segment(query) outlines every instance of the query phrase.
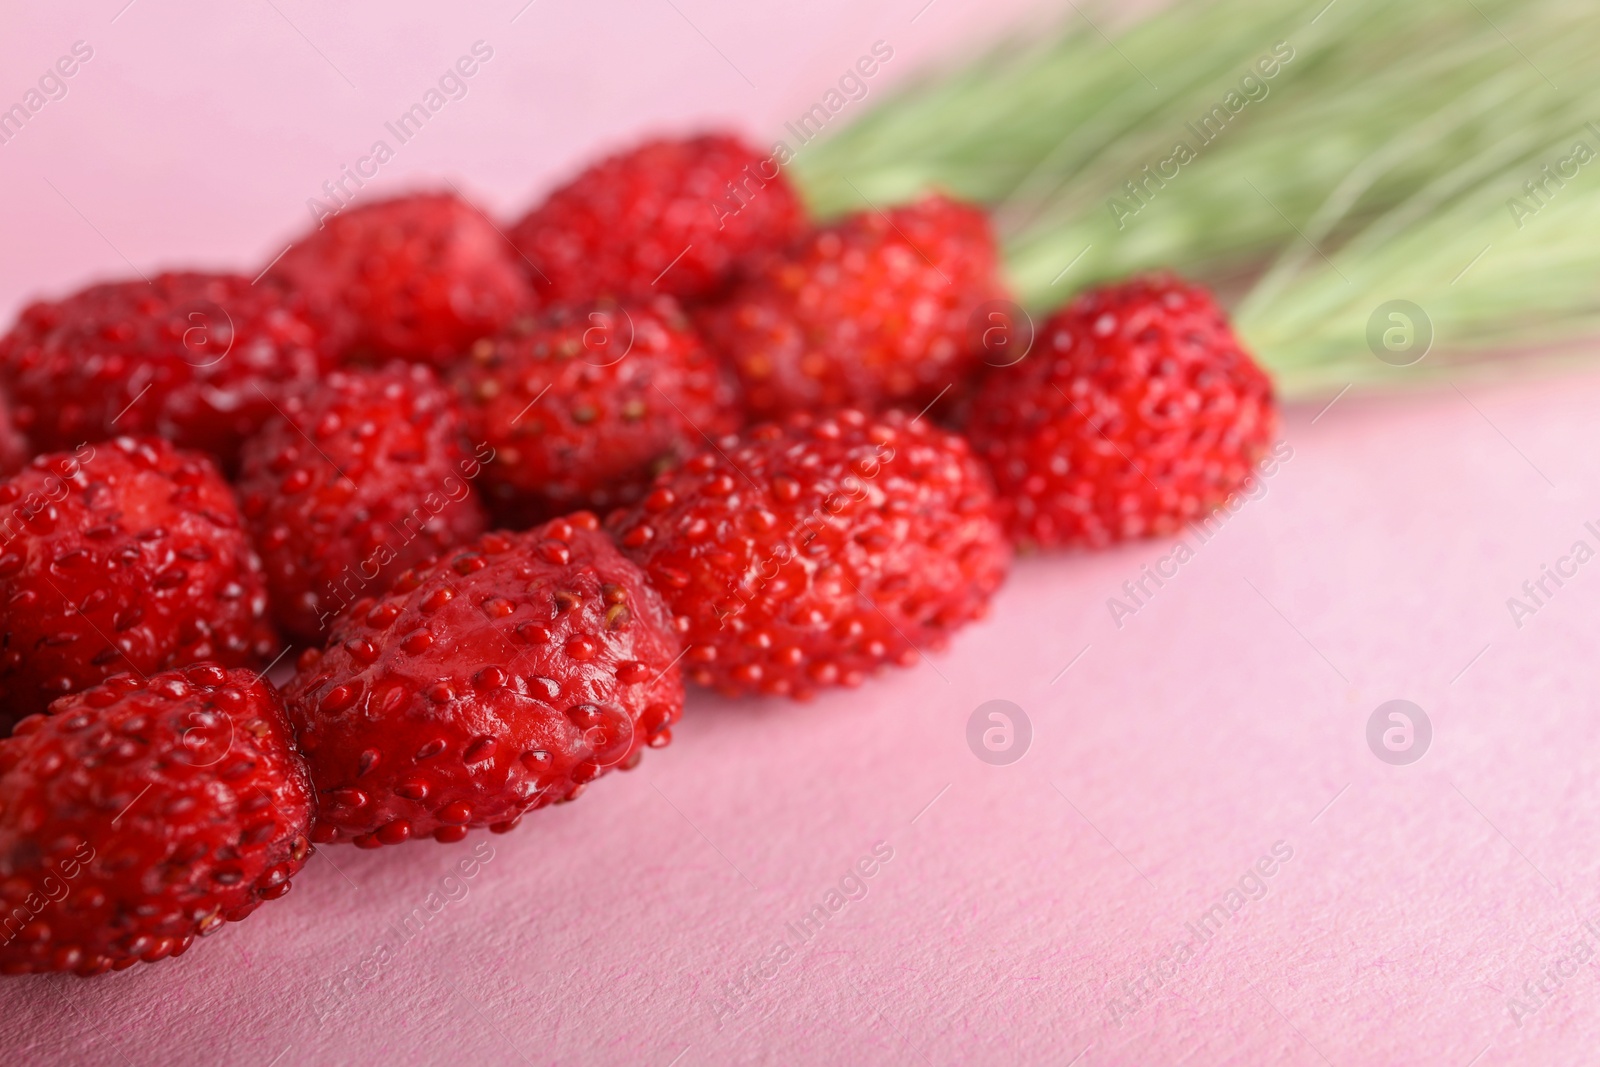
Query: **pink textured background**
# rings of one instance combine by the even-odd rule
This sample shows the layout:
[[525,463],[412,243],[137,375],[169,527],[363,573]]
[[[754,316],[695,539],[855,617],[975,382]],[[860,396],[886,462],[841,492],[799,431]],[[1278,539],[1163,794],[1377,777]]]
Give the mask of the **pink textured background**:
[[[145,1064],[570,1063],[1510,1064],[1592,1063],[1600,1031],[1596,970],[1567,963],[1598,905],[1595,618],[1600,563],[1589,564],[1519,631],[1504,602],[1600,518],[1594,427],[1600,373],[1366,401],[1289,412],[1290,462],[1139,614],[1115,627],[1105,601],[1171,542],[1020,564],[992,617],[931,662],[805,706],[695,700],[673,746],[503,838],[318,854],[287,898],[170,962],[92,981],[45,977],[0,983],[0,1051],[8,1062]],[[713,0],[477,2],[458,14],[441,5],[250,0],[240,4],[97,0],[70,13],[17,4],[0,17],[0,100],[8,104],[80,38],[95,56],[0,155],[5,220],[0,309],[136,265],[248,265],[270,259],[308,219],[304,203],[479,38],[495,57],[383,172],[380,189],[446,177],[506,215],[595,150],[652,127],[730,121],[765,139],[881,37],[897,51],[879,84],[1009,26],[1029,2],[924,1],[743,4]],[[1132,987],[1278,841],[1294,854],[1200,951],[1141,998]],[[1367,715],[1395,696],[1418,702],[1434,722],[1433,748],[1410,768],[1381,764],[1363,742]],[[977,761],[964,741],[968,714],[990,698],[1016,701],[1034,723],[1032,750],[1008,768]],[[866,888],[774,972],[762,958],[879,841],[894,851]],[[393,932],[484,841],[494,854],[409,941]],[[1550,991],[1518,1025],[1507,1003],[1531,979]],[[738,1013],[720,1019],[718,1005],[755,968]],[[399,947],[377,968],[361,964],[385,941]]]

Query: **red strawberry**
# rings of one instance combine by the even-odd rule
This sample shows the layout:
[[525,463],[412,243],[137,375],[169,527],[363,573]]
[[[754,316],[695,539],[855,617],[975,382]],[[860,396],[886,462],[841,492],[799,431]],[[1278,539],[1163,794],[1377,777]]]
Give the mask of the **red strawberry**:
[[577,175],[516,224],[510,235],[536,269],[533,280],[541,298],[549,303],[585,303],[602,297],[641,298],[663,293],[681,297],[706,296],[720,287],[741,258],[785,244],[802,230],[805,215],[797,195],[774,161],[730,135],[703,136],[650,141],[604,159]]
[[285,894],[308,857],[313,794],[278,694],[253,672],[203,664],[142,679],[127,673],[53,703],[50,715],[27,718],[0,749],[0,974],[70,971],[87,976],[182,954],[193,941]]
[[1008,566],[1009,550],[992,513],[993,499],[986,474],[962,439],[895,411],[875,420],[849,409],[826,417],[792,416],[787,423],[758,426],[660,477],[641,505],[612,515],[607,523],[665,596],[689,647],[686,655],[692,679],[731,694],[755,692],[806,697],[818,685],[855,684],[885,662],[911,665],[922,650],[941,647],[948,633],[983,615]]
[[430,835],[441,841],[458,841],[473,827],[509,830],[525,811],[575,797],[585,784],[614,766],[632,767],[644,745],[663,746],[682,710],[683,690],[676,663],[679,648],[664,605],[636,567],[618,554],[591,514],[581,512],[520,534],[493,533],[435,565],[407,573],[386,596],[358,604],[336,622],[326,652],[307,651],[286,693],[323,807],[314,839],[374,847]]
[[503,514],[541,518],[582,507],[605,508],[637,499],[656,471],[703,447],[706,434],[722,434],[738,424],[732,378],[710,354],[671,298],[659,297],[651,302],[557,310],[536,321],[518,324],[497,339],[480,341],[459,376],[475,439],[492,445],[496,458],[486,469],[487,493]]
[[259,665],[274,652],[277,642],[266,621],[267,600],[259,562],[246,534],[233,495],[208,457],[181,451],[161,439],[118,439],[38,457],[0,487],[0,727],[44,709],[50,700],[129,670],[143,674],[207,659],[231,666]]
[[1171,533],[1215,508],[1250,479],[1256,462],[1270,449],[1279,425],[1270,380],[1243,348],[1210,293],[1171,277],[1155,276],[1090,291],[1045,323],[1030,354],[1014,366],[992,369],[974,402],[969,431],[975,450],[986,459],[998,483],[1003,519],[1018,542],[1042,546],[1101,546],[1118,540]]
[[8,477],[21,469],[33,453],[31,447],[23,434],[16,428],[11,400],[0,390],[0,477]]
[[159,434],[185,447],[208,451],[230,464],[239,442],[268,418],[283,384],[314,380],[328,365],[321,336],[304,318],[298,302],[265,283],[254,285],[244,276],[172,272],[154,278],[90,286],[58,302],[38,302],[26,308],[14,328],[0,342],[0,373],[12,398],[17,425],[40,451],[58,451],[121,434]]
[[922,406],[952,385],[964,384],[980,363],[968,336],[971,317],[984,303],[1004,296],[994,238],[985,215],[978,209],[936,195],[886,213],[867,210],[815,231],[783,253],[757,261],[724,301],[706,310],[702,321],[709,341],[733,363],[745,388],[747,410],[754,416],[848,405],[871,410],[895,403]]
[[244,445],[238,487],[244,512],[264,564],[275,617],[286,635],[321,645],[332,617],[356,599],[382,592],[400,573],[482,533],[487,520],[471,484],[493,450],[472,451],[456,398],[425,366],[398,364],[380,371],[339,371],[317,387],[285,399],[284,414]]
[[447,192],[403,196],[352,208],[323,221],[319,228],[301,237],[271,268],[271,275],[303,294],[349,355],[379,361],[391,357],[447,365],[460,357],[474,339],[495,332],[530,305],[532,295],[524,273],[526,266],[506,237],[473,205]]

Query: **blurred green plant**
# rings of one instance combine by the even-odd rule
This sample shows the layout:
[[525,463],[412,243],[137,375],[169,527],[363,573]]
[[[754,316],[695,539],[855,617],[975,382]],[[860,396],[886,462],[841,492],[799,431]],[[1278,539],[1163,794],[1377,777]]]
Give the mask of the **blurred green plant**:
[[[964,68],[925,75],[832,136],[799,152],[791,167],[815,210],[825,215],[908,199],[933,186],[992,205],[1019,298],[1033,310],[1049,310],[1090,282],[1165,267],[1210,284],[1232,299],[1238,327],[1290,397],[1361,383],[1396,384],[1464,367],[1504,368],[1600,333],[1600,158],[1579,160],[1578,145],[1600,154],[1600,10],[1568,0],[1334,0],[1292,5],[1260,0],[1179,0],[1176,5],[1117,30],[1076,4],[1064,24],[1036,42],[1014,39]],[[1375,358],[1366,338],[1374,311],[1392,299],[1415,302],[1433,322],[1433,351],[1415,367],[1397,368]],[[1267,77],[1279,41],[1294,54]],[[1194,151],[1191,161],[1174,159],[1180,140]]]

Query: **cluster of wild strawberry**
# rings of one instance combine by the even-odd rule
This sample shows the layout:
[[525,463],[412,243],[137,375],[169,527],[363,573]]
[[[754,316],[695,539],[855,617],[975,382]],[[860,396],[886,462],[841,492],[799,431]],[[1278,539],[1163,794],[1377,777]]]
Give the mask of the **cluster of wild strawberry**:
[[986,610],[1017,546],[1089,546],[1174,530],[1242,485],[1276,433],[1271,388],[1205,292],[1163,276],[1089,291],[1034,330],[1012,309],[995,346],[993,308],[1011,308],[986,213],[940,195],[817,225],[783,177],[731,136],[654,141],[596,163],[505,231],[456,195],[421,194],[348,208],[296,242],[257,277],[181,272],[98,285],[25,309],[0,348],[0,724],[13,732],[0,742],[0,971],[96,973],[182,953],[195,938],[283,893],[314,845],[345,840],[364,847],[511,829],[526,811],[574,798],[593,779],[669,741],[688,679],[734,694],[805,696],[920,657]]

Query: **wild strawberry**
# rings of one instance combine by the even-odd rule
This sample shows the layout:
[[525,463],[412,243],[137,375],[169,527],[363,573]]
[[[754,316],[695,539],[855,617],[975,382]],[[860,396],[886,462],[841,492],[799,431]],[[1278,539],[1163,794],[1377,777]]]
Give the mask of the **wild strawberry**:
[[766,424],[729,439],[659,478],[642,502],[607,519],[626,552],[639,561],[676,615],[691,678],[731,694],[754,692],[808,697],[817,685],[854,685],[884,663],[913,664],[921,651],[942,647],[948,634],[984,613],[1007,568],[1010,553],[994,516],[988,477],[961,438],[894,411],[874,420],[848,409],[828,416],[795,415],[785,425]]
[[1002,516],[1016,541],[1041,547],[1100,546],[1120,540],[1171,533],[1212,510],[1245,484],[1277,435],[1278,419],[1269,379],[1242,346],[1209,292],[1168,276],[1154,276],[1089,291],[1043,324],[1031,353],[1018,364],[990,371],[975,400],[968,430],[975,449],[987,461],[997,481]]
[[499,512],[518,524],[583,507],[605,508],[636,499],[656,472],[704,446],[705,434],[722,434],[738,425],[733,380],[704,346],[671,298],[659,297],[650,302],[556,310],[538,320],[519,323],[496,339],[480,341],[458,376],[474,437],[493,447],[495,458],[486,468],[487,492]]
[[286,635],[321,645],[332,618],[352,601],[382,592],[400,573],[482,533],[487,519],[471,483],[493,450],[474,454],[456,398],[425,366],[397,364],[380,371],[336,371],[317,387],[286,398],[282,414],[243,446],[239,487],[245,516],[262,558],[275,618]]
[[315,380],[330,363],[320,334],[304,317],[298,302],[267,284],[253,285],[248,277],[222,274],[171,273],[145,279],[90,286],[60,301],[34,303],[25,309],[11,332],[0,339],[0,374],[11,397],[17,426],[39,451],[61,451],[121,434],[158,434],[184,447],[208,451],[230,465],[240,441],[263,424],[284,384]]
[[0,974],[67,971],[87,976],[182,954],[196,938],[247,916],[263,902],[283,895],[311,852],[312,789],[277,693],[254,672],[204,664],[142,678],[126,673],[53,703],[50,714],[26,718],[0,749]]
[[533,278],[540,298],[547,303],[583,303],[606,297],[623,299],[665,294],[688,298],[710,295],[723,284],[740,259],[756,252],[781,246],[799,233],[805,220],[799,198],[776,164],[733,136],[704,135],[689,138],[653,140],[599,161],[553,193],[513,227],[510,235],[535,268]]
[[590,513],[578,513],[519,534],[492,533],[437,563],[404,575],[387,595],[357,604],[336,622],[326,652],[305,652],[286,694],[323,807],[314,839],[376,847],[431,835],[441,841],[457,841],[475,826],[508,831],[525,811],[575,797],[584,785],[614,766],[632,767],[645,745],[664,746],[682,709],[683,689],[676,662],[679,649],[665,606],[637,568],[618,553]]
[[995,240],[982,211],[937,195],[885,213],[870,209],[813,232],[783,253],[756,260],[726,299],[706,310],[701,320],[709,342],[734,364],[745,390],[746,408],[753,417],[847,405],[870,410],[893,404],[925,405],[950,386],[964,384],[979,364],[978,351],[969,341],[969,321],[982,304],[1003,296]]
[[228,666],[256,666],[273,654],[277,641],[266,621],[267,599],[258,558],[245,533],[233,495],[208,457],[179,450],[161,439],[118,438],[69,452],[42,455],[0,486],[0,687],[0,727],[44,709],[50,700],[129,670],[142,675],[203,660],[217,660]]
[[0,390],[0,477],[8,477],[21,469],[33,453],[30,444],[20,430],[16,429],[11,400]]
[[304,295],[313,310],[349,357],[377,362],[395,357],[445,366],[458,359],[475,339],[495,332],[530,305],[532,295],[524,273],[526,266],[510,242],[479,209],[449,192],[408,195],[351,208],[323,221],[318,229],[302,236],[272,267],[269,275]]

